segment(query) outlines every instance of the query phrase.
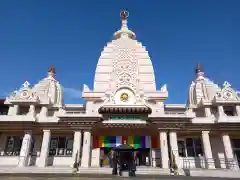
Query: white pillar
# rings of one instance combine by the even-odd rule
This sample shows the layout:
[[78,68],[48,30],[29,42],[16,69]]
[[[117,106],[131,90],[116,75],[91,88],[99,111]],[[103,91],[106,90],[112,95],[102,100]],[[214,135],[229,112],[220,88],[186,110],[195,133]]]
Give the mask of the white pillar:
[[73,167],[73,165],[76,161],[78,163],[80,162],[81,146],[81,138],[82,134],[81,136],[81,131],[75,131],[74,134],[73,150],[73,152],[72,156],[73,162],[71,166]]
[[18,115],[19,109],[19,105],[13,105],[15,106],[10,106],[8,111],[8,115]]
[[23,167],[28,165],[29,155],[31,147],[32,136],[31,132],[32,133],[31,131],[26,131],[24,136],[23,139],[21,148],[20,153],[18,164],[19,167]]
[[48,115],[48,108],[46,106],[42,106],[40,113],[40,116],[45,117]]
[[237,115],[240,116],[240,105],[237,105],[236,108]]
[[2,132],[0,139],[0,156],[3,156],[4,155],[5,147],[7,139],[7,135],[3,133]]
[[222,105],[220,105],[219,104],[218,109],[219,116],[226,116],[226,114],[225,113]]
[[205,112],[205,116],[208,117],[212,117],[212,116],[211,112],[210,107],[206,107],[204,108]]
[[204,152],[206,164],[206,168],[211,169],[215,169],[215,166],[213,158],[212,153],[211,145],[209,137],[209,131],[202,131],[202,139]]
[[230,138],[228,134],[223,134],[222,137],[222,139],[224,147],[225,155],[227,162],[227,164],[226,164],[229,169],[236,169],[236,165],[235,164],[233,152]]
[[33,116],[35,116],[35,106],[34,105],[30,105],[28,115]]
[[168,148],[167,137],[167,133],[165,132],[160,132],[160,142],[161,156],[161,160],[162,168],[169,168],[169,161]]
[[91,133],[89,131],[85,131],[84,133],[83,144],[82,154],[81,163],[81,167],[88,167],[90,166],[90,162],[91,148]]
[[178,167],[179,167],[179,157],[178,148],[177,137],[177,133],[175,132],[170,132],[169,135],[170,144],[171,150],[171,154],[172,152],[175,157],[175,161]]
[[49,149],[50,142],[51,136],[51,131],[49,130],[43,130],[43,136],[41,150],[40,154],[40,158],[38,164],[39,167],[43,167],[47,166],[48,159]]

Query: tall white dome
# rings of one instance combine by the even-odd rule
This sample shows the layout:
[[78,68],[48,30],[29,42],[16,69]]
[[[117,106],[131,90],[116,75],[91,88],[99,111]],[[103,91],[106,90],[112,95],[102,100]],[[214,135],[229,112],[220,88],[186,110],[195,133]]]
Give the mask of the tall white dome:
[[56,71],[54,67],[50,67],[49,71],[48,69],[48,73],[47,77],[41,80],[35,85],[34,85],[32,89],[36,94],[39,98],[41,102],[48,102],[57,107],[62,107],[63,103],[63,89],[60,84],[56,79],[55,77],[56,75]]
[[134,91],[138,88],[145,92],[151,92],[156,91],[156,86],[155,81],[154,70],[149,55],[144,46],[139,42],[135,40],[136,36],[135,33],[128,29],[127,24],[128,11],[122,11],[121,14],[122,25],[121,29],[114,34],[114,40],[106,45],[102,52],[97,65],[95,74],[94,87],[94,91],[99,92],[105,92],[110,89],[115,91],[121,88],[129,88]]

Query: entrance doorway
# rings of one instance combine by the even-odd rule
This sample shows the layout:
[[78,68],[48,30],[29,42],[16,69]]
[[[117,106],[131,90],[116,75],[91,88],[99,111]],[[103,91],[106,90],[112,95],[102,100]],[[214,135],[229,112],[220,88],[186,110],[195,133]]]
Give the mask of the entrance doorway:
[[[134,149],[134,154],[136,162],[136,166],[149,166],[151,165],[150,160],[150,148],[137,148],[139,149]],[[112,152],[113,148],[104,147],[100,149],[101,153],[100,154],[100,161],[101,167],[112,167],[111,154],[111,150]],[[124,151],[122,156],[124,157],[125,160],[125,156]],[[127,153],[126,155],[126,160],[127,158]]]
[[150,160],[150,148],[138,148],[140,149],[135,149],[135,153],[136,165],[139,166],[149,166],[151,165]]

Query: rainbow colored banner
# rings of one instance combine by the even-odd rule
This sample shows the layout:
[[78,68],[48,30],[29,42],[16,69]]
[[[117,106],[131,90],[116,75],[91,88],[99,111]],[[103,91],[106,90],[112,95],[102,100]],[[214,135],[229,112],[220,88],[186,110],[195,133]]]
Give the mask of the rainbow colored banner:
[[159,147],[154,138],[153,137],[145,136],[93,136],[93,148],[108,147],[108,148],[120,146],[119,145],[126,143],[136,149],[139,148],[155,148]]

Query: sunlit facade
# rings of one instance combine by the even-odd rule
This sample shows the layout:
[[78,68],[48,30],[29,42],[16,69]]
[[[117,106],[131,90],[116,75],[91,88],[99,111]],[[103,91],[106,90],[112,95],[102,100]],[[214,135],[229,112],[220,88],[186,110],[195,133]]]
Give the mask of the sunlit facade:
[[122,25],[120,30],[114,33],[113,40],[107,43],[100,56],[96,69],[93,90],[83,84],[82,98],[86,100],[84,104],[63,104],[63,89],[60,83],[56,79],[56,72],[54,67],[50,67],[47,76],[32,86],[26,81],[19,90],[12,92],[0,105],[0,166],[12,166],[21,167],[34,166],[38,167],[57,166],[73,166],[74,162],[78,162],[79,167],[108,167],[112,164],[109,155],[111,148],[127,143],[137,150],[137,166],[146,166],[164,168],[169,168],[171,160],[175,157],[178,167],[184,169],[200,168],[209,169],[221,168],[226,169],[238,169],[240,157],[240,97],[227,81],[221,87],[206,77],[201,66],[197,66],[195,76],[189,87],[188,100],[186,104],[164,104],[169,95],[167,85],[163,85],[160,89],[156,88],[154,69],[147,50],[136,38],[136,34],[127,27],[127,14],[121,13],[121,19]]

